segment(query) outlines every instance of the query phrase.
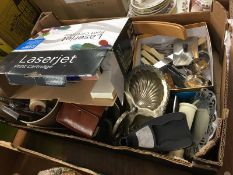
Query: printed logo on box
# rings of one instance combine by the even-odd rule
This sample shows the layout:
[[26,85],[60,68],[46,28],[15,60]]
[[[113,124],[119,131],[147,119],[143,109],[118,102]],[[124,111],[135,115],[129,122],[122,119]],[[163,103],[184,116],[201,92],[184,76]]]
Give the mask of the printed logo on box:
[[23,43],[14,50],[32,50],[33,49],[45,40],[44,38],[40,38],[38,39],[33,39],[27,40],[27,41]]

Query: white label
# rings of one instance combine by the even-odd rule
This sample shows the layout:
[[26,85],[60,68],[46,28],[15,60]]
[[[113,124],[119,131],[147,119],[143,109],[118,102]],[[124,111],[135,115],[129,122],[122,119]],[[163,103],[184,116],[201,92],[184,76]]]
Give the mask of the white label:
[[136,132],[136,137],[137,135],[139,147],[146,148],[154,148],[154,139],[151,129],[147,126],[143,128]]
[[155,67],[159,69],[166,65],[163,61],[160,61],[156,63],[155,62],[154,67]]

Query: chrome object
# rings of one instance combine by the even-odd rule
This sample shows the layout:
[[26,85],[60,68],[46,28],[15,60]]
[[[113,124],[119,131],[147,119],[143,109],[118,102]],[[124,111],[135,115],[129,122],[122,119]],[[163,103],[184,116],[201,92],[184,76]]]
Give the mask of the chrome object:
[[132,73],[129,76],[126,82],[125,91],[126,98],[128,102],[130,107],[130,111],[127,111],[120,116],[115,124],[113,128],[113,134],[115,135],[119,126],[127,116],[129,120],[129,127],[133,122],[136,115],[141,115],[151,117],[157,117],[163,115],[169,98],[169,89],[167,83],[162,75],[161,71],[149,65],[142,65],[144,66],[139,66],[133,69]]

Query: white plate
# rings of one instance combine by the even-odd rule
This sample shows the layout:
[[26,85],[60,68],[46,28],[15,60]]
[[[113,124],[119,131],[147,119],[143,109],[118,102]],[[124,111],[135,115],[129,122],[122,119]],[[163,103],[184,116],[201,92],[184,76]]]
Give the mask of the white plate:
[[139,9],[143,9],[141,10],[148,8],[152,8],[161,4],[165,1],[167,0],[146,0],[143,2],[139,4],[136,0],[131,0],[131,4],[134,8]]
[[166,8],[160,9],[160,10],[143,13],[139,13],[134,9],[132,5],[130,5],[129,9],[128,16],[143,16],[152,15],[163,14],[167,14],[174,13],[176,8],[176,5],[177,1],[175,0],[171,0],[171,1]]

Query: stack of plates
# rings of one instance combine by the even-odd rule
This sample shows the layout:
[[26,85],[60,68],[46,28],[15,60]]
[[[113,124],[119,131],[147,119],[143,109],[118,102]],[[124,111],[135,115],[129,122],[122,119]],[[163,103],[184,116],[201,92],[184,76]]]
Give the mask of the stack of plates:
[[164,14],[173,12],[176,6],[176,0],[131,0],[130,8],[130,12],[129,15],[132,16],[153,15],[156,14]]

